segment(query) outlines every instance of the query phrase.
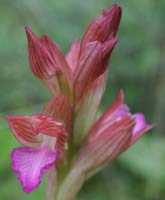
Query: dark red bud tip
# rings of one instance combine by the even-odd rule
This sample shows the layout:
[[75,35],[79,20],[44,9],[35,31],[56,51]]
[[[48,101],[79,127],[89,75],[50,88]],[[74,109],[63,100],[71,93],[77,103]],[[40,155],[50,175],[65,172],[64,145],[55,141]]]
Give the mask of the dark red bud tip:
[[27,25],[25,28],[26,35],[29,43],[30,40],[30,42],[34,42],[34,41],[38,40],[36,36],[35,35]]
[[110,14],[110,15],[114,14],[114,13],[119,15],[120,14],[121,16],[122,12],[122,8],[117,4],[113,4],[110,8],[104,11],[103,10],[103,14],[107,15],[106,16]]
[[109,37],[111,36],[115,36],[119,26],[121,18],[122,12],[122,8],[117,4],[113,4],[111,8],[105,11],[104,11],[103,15],[107,18],[107,22],[109,25]]
[[104,42],[115,36],[119,26],[122,12],[121,7],[117,4],[113,4],[113,6],[112,7],[108,9],[103,11],[100,15],[98,15],[95,19],[89,26],[83,37],[82,42],[82,46],[89,42],[93,41],[97,41]]
[[119,5],[120,4],[114,3],[111,8],[113,9],[113,8],[121,10],[121,6]]
[[25,30],[26,32],[30,30],[31,29],[27,26],[25,26]]

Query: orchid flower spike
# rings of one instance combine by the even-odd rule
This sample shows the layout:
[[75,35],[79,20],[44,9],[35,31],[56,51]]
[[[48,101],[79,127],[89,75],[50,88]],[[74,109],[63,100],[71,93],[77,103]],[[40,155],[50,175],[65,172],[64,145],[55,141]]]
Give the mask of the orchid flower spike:
[[[56,200],[73,200],[76,196],[80,188],[87,179],[104,166],[109,163],[138,140],[142,135],[154,126],[147,123],[142,113],[131,114],[128,107],[124,102],[124,93],[122,89],[114,101],[97,120],[97,114],[105,89],[107,80],[108,68],[112,52],[118,41],[116,35],[120,22],[122,11],[119,5],[115,4],[110,8],[105,10],[98,16],[94,20],[88,27],[83,36],[81,41],[76,39],[71,46],[65,57],[57,44],[46,35],[39,38],[33,33],[29,27],[25,28],[27,36],[30,67],[35,76],[39,78],[48,88],[53,96],[46,104],[41,114],[35,114],[31,116],[8,116],[7,120],[12,131],[17,140],[26,147],[15,148],[11,155],[13,169],[21,183],[24,191],[28,193],[35,189],[40,183],[43,175],[56,163],[55,168],[60,175],[60,183],[57,188]],[[65,153],[64,145],[68,147]],[[64,170],[60,170],[62,166]],[[57,185],[59,180],[57,178]]]

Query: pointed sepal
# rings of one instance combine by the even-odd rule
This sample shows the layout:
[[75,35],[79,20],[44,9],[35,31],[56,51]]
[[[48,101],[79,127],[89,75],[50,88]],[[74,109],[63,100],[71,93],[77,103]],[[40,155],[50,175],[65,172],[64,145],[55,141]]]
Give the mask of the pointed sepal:
[[72,70],[73,74],[77,68],[78,62],[80,51],[80,41],[76,39],[73,43],[66,56],[66,59],[69,65]]
[[101,44],[101,43],[97,41],[86,43],[88,44],[84,45],[81,51],[78,63],[78,67],[76,69],[74,76],[75,94],[77,94],[75,98],[78,99],[82,97],[85,92],[86,94],[86,92],[91,84],[95,80],[100,76],[106,71],[108,66],[111,53],[118,40],[116,39],[118,38],[111,38],[110,40],[105,43]]
[[[53,60],[57,69],[59,69],[59,70],[61,73],[62,71],[61,76],[63,75],[66,79],[65,81],[69,81],[68,82],[71,87],[72,83],[72,73],[71,69],[68,64],[65,58],[57,44],[50,39],[47,35],[43,35],[40,39],[40,41],[45,48],[47,49]],[[56,75],[57,76],[59,75],[59,71]]]
[[7,116],[6,119],[12,132],[18,141],[22,144],[26,146],[32,147],[35,146],[39,145],[41,142],[40,138],[37,138],[37,133],[35,124],[38,122],[38,119],[35,118],[30,116]]
[[45,114],[46,115],[50,117],[58,120],[62,122],[65,128],[68,132],[70,132],[72,119],[72,113],[71,106],[67,98],[64,94],[62,94],[49,100],[45,106],[43,111]]
[[44,79],[48,79],[56,74],[57,71],[59,71],[59,67],[56,64],[48,51],[48,50],[35,35],[30,29],[31,28],[26,27],[25,29],[27,36],[28,43],[29,59],[30,66],[34,74],[39,78],[43,80]]
[[89,26],[83,37],[82,42],[82,46],[89,42],[93,41],[97,41],[104,42],[110,38],[115,36],[119,26],[121,17],[121,12],[122,14],[121,8],[119,5],[115,4],[112,7],[102,12]]

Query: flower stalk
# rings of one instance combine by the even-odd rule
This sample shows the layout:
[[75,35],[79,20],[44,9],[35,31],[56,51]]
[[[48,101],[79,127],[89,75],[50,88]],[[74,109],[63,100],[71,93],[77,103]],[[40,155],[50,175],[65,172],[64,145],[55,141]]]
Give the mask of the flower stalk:
[[54,200],[56,195],[57,187],[57,172],[55,166],[53,167],[49,170],[48,175],[46,189],[45,194],[46,192],[46,200]]

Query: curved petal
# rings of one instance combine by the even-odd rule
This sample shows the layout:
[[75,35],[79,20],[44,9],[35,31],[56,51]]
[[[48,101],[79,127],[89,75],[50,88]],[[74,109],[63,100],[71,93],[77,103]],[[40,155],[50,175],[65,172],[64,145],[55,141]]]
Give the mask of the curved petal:
[[[58,94],[60,89],[61,90],[66,93],[69,93],[70,89],[71,87],[72,89],[72,72],[68,65],[67,60],[66,62],[65,58],[56,44],[52,41],[50,39],[47,35],[42,36],[39,40],[32,31],[27,27],[25,28],[26,32],[28,41],[29,59],[30,65],[33,72],[38,78],[40,78],[53,94]],[[55,87],[55,89],[52,88]]]
[[124,93],[121,89],[117,97],[114,101],[109,107],[103,114],[95,123],[91,129],[88,136],[89,138],[87,139],[92,140],[102,134],[102,132],[103,132],[109,129],[109,127],[111,127],[115,125],[116,123],[120,122],[125,118],[130,118],[134,119],[134,127],[132,130],[132,136],[130,141],[129,146],[136,142],[136,140],[146,132],[152,128],[153,128],[153,125],[148,125],[143,114],[139,113],[132,115],[129,111],[128,105],[124,104]]
[[101,59],[102,47],[100,43],[98,42],[91,42],[87,44],[86,44],[82,50],[82,52],[79,59],[78,66],[74,74],[74,80],[76,97],[80,98],[85,90],[86,90],[93,80],[95,80],[100,74]]
[[85,176],[89,177],[92,173],[93,174],[100,168],[111,162],[113,160],[128,147],[131,139],[132,130],[134,126],[134,119],[130,116],[125,116],[125,117],[118,121],[114,121],[114,123],[110,125],[106,129],[101,131],[101,134],[97,134],[97,130],[96,129],[96,134],[95,136],[91,138],[87,138],[86,142],[83,144],[75,160],[75,166],[73,166],[77,168],[81,168],[88,174]]
[[80,154],[77,157],[77,161],[75,161],[81,165],[86,166],[87,170],[93,170],[89,173],[94,173],[96,169],[101,167],[111,161],[128,147],[130,143],[132,136],[132,132],[135,125],[135,119],[132,115],[128,113],[128,108],[123,103],[123,97],[124,95],[122,90],[120,90],[119,94],[115,100],[112,104],[96,122],[93,126],[89,132],[88,136],[86,139],[86,141],[80,150]]
[[9,116],[8,115],[7,120],[11,129],[13,133],[20,142],[21,143],[27,146],[31,147],[41,143],[43,138],[42,137],[37,137],[38,134],[43,134],[58,138],[57,139],[57,145],[59,142],[61,148],[63,147],[62,144],[64,145],[65,142],[67,138],[67,134],[61,122],[58,121],[52,118],[48,117],[43,114],[34,114],[36,115],[28,116]]
[[66,56],[66,59],[69,65],[73,72],[75,71],[77,67],[78,61],[80,50],[80,41],[76,39],[73,43]]
[[39,78],[43,80],[43,79],[47,79],[54,75],[59,69],[48,51],[45,47],[41,42],[27,26],[25,29],[27,36],[28,42],[29,58],[29,62],[32,70],[35,75]]
[[107,68],[109,64],[110,60],[111,54],[114,48],[118,41],[118,39],[114,37],[109,40],[103,43],[102,52],[102,62],[101,67],[102,65],[100,73],[103,73]]
[[[43,35],[40,39],[40,41],[43,45],[48,51],[52,58],[54,62],[56,67],[62,72],[63,72],[64,77],[68,80],[68,82],[70,85],[71,87],[72,83],[72,72],[65,58],[65,57],[60,50],[57,44],[50,39],[47,35]],[[58,77],[58,74],[57,75]]]
[[117,38],[111,38],[111,39],[104,43],[103,44],[97,41],[90,42],[84,45],[81,49],[77,67],[74,74],[74,82],[76,89],[76,96],[81,97],[92,83],[95,80],[106,71],[107,68],[109,63],[111,53],[114,47],[117,42]]
[[[75,82],[78,78],[78,81],[85,81],[88,77],[92,73],[94,69],[94,65],[95,67],[99,61],[99,65],[100,63],[101,55],[101,51],[102,47],[100,42],[95,41],[87,44],[83,47],[79,60],[78,67],[75,72],[74,77],[75,75]],[[92,69],[92,72],[91,71]]]
[[7,116],[6,119],[8,123],[10,128],[14,135],[16,137],[18,141],[24,145],[29,146],[34,146],[40,143],[41,141],[36,137],[37,133],[35,127],[35,123],[39,121],[33,117],[29,116]]
[[68,134],[65,130],[61,122],[58,121],[53,119],[54,118],[46,117],[39,123],[41,124],[38,124],[37,128],[37,132],[40,133],[51,136],[57,138],[57,140],[56,149],[60,151],[63,150],[65,142],[66,142],[68,135]]
[[38,121],[37,125],[36,123],[36,129],[37,133],[41,133],[47,135],[55,137],[59,137],[58,136],[62,131],[63,133],[64,128],[61,122],[58,121],[50,117],[46,117],[45,115],[42,115],[41,118],[39,117],[41,116],[35,116],[39,118],[41,119]]
[[44,113],[48,116],[59,120],[63,122],[67,131],[69,132],[71,128],[72,114],[71,106],[67,98],[64,94],[62,94],[49,100],[44,108]]
[[135,122],[136,122],[135,126],[133,130],[131,143],[130,143],[131,145],[137,141],[141,136],[149,130],[153,128],[154,126],[155,125],[151,125],[147,124],[145,117],[142,113],[137,113],[133,115],[135,118]]
[[12,166],[14,171],[17,175],[19,180],[20,181],[23,188],[24,192],[28,193],[35,189],[40,183],[43,175],[53,166],[58,156],[58,152],[57,151],[53,152],[47,147],[42,147],[44,148],[18,148],[14,149],[11,155],[12,162]]
[[128,116],[128,117],[131,116],[129,112],[128,106],[124,104],[123,99],[124,99],[124,95],[123,90],[120,90],[118,95],[111,105],[108,108],[95,123],[90,131],[89,137],[92,139],[92,138],[97,136],[101,134],[103,130],[105,130],[113,124],[114,124],[119,121],[120,121],[124,118]]

